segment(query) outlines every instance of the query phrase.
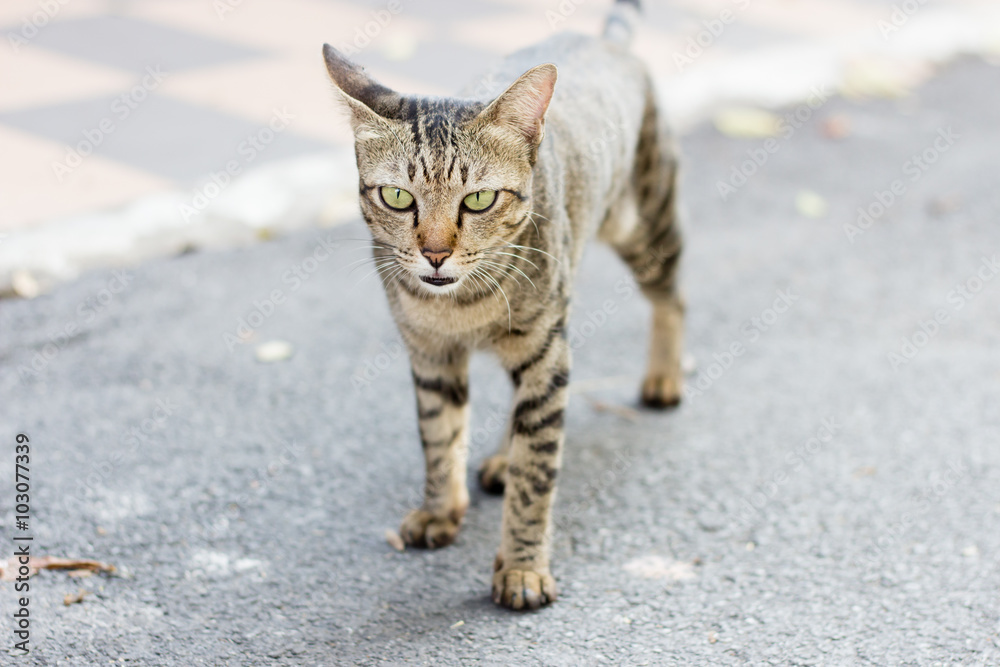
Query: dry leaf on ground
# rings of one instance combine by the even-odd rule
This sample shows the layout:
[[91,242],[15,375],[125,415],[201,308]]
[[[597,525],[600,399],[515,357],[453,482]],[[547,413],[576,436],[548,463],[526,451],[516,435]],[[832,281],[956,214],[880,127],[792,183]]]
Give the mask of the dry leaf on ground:
[[855,59],[848,63],[845,69],[841,90],[846,96],[856,98],[898,98],[909,94],[911,90],[929,77],[932,72],[931,67],[922,62],[873,56]]
[[[103,572],[112,573],[116,572],[116,567],[98,561],[85,559],[72,559],[49,556],[42,557],[30,557],[28,564],[29,571],[28,576],[32,576],[42,569],[55,570],[68,570],[76,572],[73,576],[81,576],[78,572],[82,570],[93,572]],[[0,561],[0,581],[14,581],[19,575],[19,569],[21,565],[16,556],[4,561]]]
[[67,572],[67,575],[72,578],[85,578],[90,577],[94,574],[93,570],[78,569]]
[[639,417],[639,413],[634,409],[625,406],[608,403],[586,396],[587,399],[591,405],[592,409],[599,412],[609,412],[630,421],[636,421]]
[[92,592],[81,589],[75,594],[66,594],[64,597],[64,605],[69,606],[73,604],[82,602],[86,596]]
[[719,111],[713,119],[715,127],[722,133],[730,137],[743,138],[763,138],[776,136],[780,130],[780,119],[777,115],[764,110],[746,107],[735,107]]

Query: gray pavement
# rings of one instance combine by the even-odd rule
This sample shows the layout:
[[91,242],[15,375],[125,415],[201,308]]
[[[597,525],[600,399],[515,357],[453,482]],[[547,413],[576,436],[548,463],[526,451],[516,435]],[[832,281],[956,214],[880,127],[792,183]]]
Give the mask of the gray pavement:
[[[688,348],[696,360],[685,405],[671,413],[632,412],[642,369],[648,312],[622,265],[604,248],[593,245],[580,272],[574,318],[575,383],[556,518],[554,569],[562,599],[536,614],[496,609],[488,599],[490,567],[499,539],[500,502],[477,491],[457,544],[441,551],[394,551],[384,539],[422,488],[422,469],[408,369],[377,282],[344,266],[365,253],[361,224],[300,234],[236,251],[188,254],[115,274],[98,271],[35,300],[0,302],[0,490],[0,540],[12,551],[14,434],[31,436],[33,553],[94,558],[117,565],[120,576],[76,579],[48,570],[31,579],[32,655],[11,658],[14,594],[8,582],[1,587],[2,665],[1000,665],[1000,283],[991,264],[999,252],[1000,69],[968,60],[948,68],[910,99],[862,103],[829,100],[723,202],[716,184],[758,152],[763,140],[732,140],[705,126],[683,140],[688,246],[684,276],[689,305]],[[499,369],[485,356],[473,365],[473,467],[495,446],[509,393]],[[254,359],[254,345],[277,338],[295,345],[291,360],[263,365]],[[830,209],[818,219],[801,214],[794,203],[803,189],[822,195]],[[834,141],[820,131],[831,117],[849,121],[850,135]],[[242,317],[254,332],[250,343],[233,343]],[[82,603],[64,606],[64,594],[92,590]],[[846,231],[868,209],[871,226]]]

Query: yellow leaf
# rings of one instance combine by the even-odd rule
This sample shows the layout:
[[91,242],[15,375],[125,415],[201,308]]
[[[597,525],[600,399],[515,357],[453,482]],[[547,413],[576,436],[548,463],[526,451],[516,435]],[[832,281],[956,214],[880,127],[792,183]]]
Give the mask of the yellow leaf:
[[722,133],[732,137],[743,138],[760,138],[776,136],[780,128],[780,118],[772,113],[764,110],[746,107],[733,107],[719,112],[715,115],[714,120],[715,127]]

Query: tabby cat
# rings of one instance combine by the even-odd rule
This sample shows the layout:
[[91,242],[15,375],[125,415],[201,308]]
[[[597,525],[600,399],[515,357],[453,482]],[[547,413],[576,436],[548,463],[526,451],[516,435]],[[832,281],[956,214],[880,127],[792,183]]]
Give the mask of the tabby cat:
[[494,565],[492,596],[496,603],[515,609],[534,609],[556,599],[556,584],[550,572],[550,519],[562,453],[571,359],[566,334],[572,280],[588,237],[594,234],[612,246],[630,267],[652,306],[652,332],[647,374],[640,392],[647,406],[666,407],[680,402],[683,305],[676,282],[681,240],[675,217],[676,156],[645,66],[627,48],[639,14],[638,0],[617,0],[600,38],[562,33],[510,56],[482,81],[502,82],[502,94],[439,98],[404,95],[379,84],[328,44],[323,49],[327,68],[351,114],[360,180],[360,207],[375,244],[374,258],[393,314],[409,352],[417,400],[419,430],[426,461],[425,500],[403,519],[400,533],[406,544],[433,549],[454,541],[469,503],[466,476],[469,432],[468,367],[470,352],[485,347],[496,352],[515,388],[514,406],[500,451],[481,465],[478,481],[487,492],[504,493],[501,546]]

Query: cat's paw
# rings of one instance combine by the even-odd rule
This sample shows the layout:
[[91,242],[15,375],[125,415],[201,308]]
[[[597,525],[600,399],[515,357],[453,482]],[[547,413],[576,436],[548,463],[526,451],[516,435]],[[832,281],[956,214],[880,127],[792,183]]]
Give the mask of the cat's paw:
[[642,404],[650,408],[663,409],[677,406],[681,401],[681,392],[682,384],[679,378],[660,375],[648,375],[644,381],[641,393]]
[[451,515],[444,517],[436,516],[422,509],[412,511],[403,519],[399,533],[405,543],[411,546],[425,548],[438,548],[446,546],[452,543],[458,534],[462,520],[462,516],[454,511]]
[[494,566],[495,571],[492,582],[492,599],[496,604],[516,610],[535,610],[556,600],[558,595],[555,581],[547,569],[543,571],[536,571],[528,569],[504,569],[502,559],[498,556]]
[[487,493],[499,495],[504,493],[508,465],[507,456],[500,454],[488,458],[484,461],[479,470],[478,477],[480,487]]

